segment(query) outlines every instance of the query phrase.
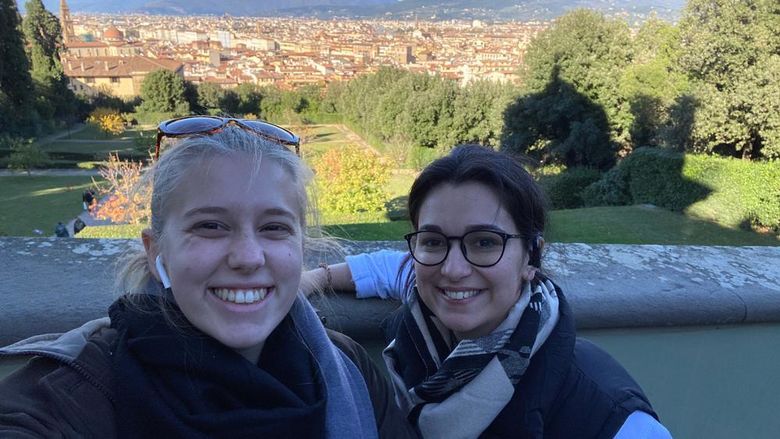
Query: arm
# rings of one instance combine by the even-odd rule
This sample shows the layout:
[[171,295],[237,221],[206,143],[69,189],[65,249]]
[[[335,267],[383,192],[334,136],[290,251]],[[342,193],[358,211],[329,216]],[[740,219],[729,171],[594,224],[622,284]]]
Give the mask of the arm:
[[383,374],[382,374],[363,347],[345,335],[328,330],[328,335],[333,342],[359,369],[365,381],[369,393],[380,438],[396,439],[411,438],[419,438],[417,431],[406,418],[402,411],[396,404],[393,390]]
[[[64,369],[60,374],[62,379],[57,379],[59,364],[52,360],[35,357],[25,366],[0,381],[0,438],[24,438],[67,437],[68,432],[76,437],[76,431],[67,418],[62,415],[61,405],[65,391],[57,385],[52,386],[52,380],[57,384],[67,381],[69,385],[75,383]],[[71,412],[75,412],[76,408],[70,408]]]
[[382,250],[376,252],[347,256],[346,262],[318,268],[305,272],[303,276],[303,289],[309,294],[313,291],[326,291],[330,289],[347,292],[356,292],[356,298],[378,297],[385,299],[403,299],[404,293],[404,286],[411,273],[411,267],[405,266],[403,275],[399,278],[398,273],[408,253],[399,251]]
[[671,439],[672,437],[668,430],[658,421],[654,417],[643,411],[634,411],[626,420],[618,432],[614,437],[616,439],[630,439],[634,438],[655,439]]
[[302,289],[308,296],[317,291],[323,292],[330,290],[346,292],[355,292],[355,285],[352,279],[352,274],[347,263],[340,263],[331,265],[323,265],[314,269],[306,271],[302,274],[302,282],[301,280]]

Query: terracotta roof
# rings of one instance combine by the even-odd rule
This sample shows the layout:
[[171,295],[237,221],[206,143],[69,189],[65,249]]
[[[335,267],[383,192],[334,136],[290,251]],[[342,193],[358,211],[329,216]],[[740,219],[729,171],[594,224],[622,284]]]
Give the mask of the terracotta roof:
[[80,41],[74,41],[64,44],[68,48],[77,48],[100,47],[109,47],[106,43],[99,41],[86,42]]
[[183,64],[178,61],[167,59],[157,59],[141,56],[133,56],[131,57],[107,57],[71,58],[66,59],[63,64],[65,75],[72,77],[128,77],[146,74],[155,70],[164,69],[172,71],[176,71],[183,68]]

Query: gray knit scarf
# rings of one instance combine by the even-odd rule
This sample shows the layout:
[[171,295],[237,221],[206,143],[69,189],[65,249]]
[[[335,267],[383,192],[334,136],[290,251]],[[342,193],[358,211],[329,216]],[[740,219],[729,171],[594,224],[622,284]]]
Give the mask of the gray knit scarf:
[[451,336],[420,299],[416,289],[407,306],[395,338],[383,353],[396,393],[397,401],[426,438],[476,438],[491,424],[516,391],[523,391],[516,387],[534,355],[546,340],[558,321],[558,299],[554,284],[538,274],[532,282],[526,282],[519,299],[509,311],[508,317],[491,333],[478,339],[463,339],[451,351],[447,342]]

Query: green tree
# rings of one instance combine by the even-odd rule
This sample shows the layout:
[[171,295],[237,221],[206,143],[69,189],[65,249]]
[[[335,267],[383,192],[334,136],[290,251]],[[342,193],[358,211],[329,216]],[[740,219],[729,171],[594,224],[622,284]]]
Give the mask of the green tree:
[[664,137],[668,124],[672,123],[670,112],[675,106],[678,99],[689,91],[690,87],[687,76],[676,68],[676,63],[680,53],[680,43],[679,28],[669,23],[653,18],[644,23],[634,40],[634,62],[626,68],[620,81],[621,94],[629,103],[633,119],[630,129],[631,143],[636,146],[663,145],[678,148],[684,146],[677,143],[677,139]]
[[235,115],[239,113],[238,109],[240,104],[238,94],[233,90],[225,90],[224,96],[220,100],[220,108],[226,113],[231,115]]
[[780,157],[780,80],[777,73],[780,54],[780,12],[776,0],[747,0],[738,2],[726,0],[689,0],[680,23],[682,50],[679,59],[680,68],[692,79],[694,98],[698,103],[693,120],[692,143],[694,151],[714,152],[749,159]]
[[454,109],[453,104],[457,90],[457,86],[453,81],[425,75],[426,80],[420,81],[421,87],[415,90],[409,90],[409,97],[406,101],[399,119],[400,123],[397,128],[400,132],[407,131],[415,145],[434,148],[438,147],[447,149],[453,146],[450,142],[452,119]]
[[32,129],[35,122],[35,116],[33,107],[34,93],[32,81],[29,71],[29,62],[25,53],[23,40],[20,26],[21,19],[18,12],[15,0],[0,0],[0,55],[0,133],[20,134],[24,131]]
[[28,0],[25,5],[26,13],[22,26],[28,45],[28,52],[31,63],[31,75],[34,83],[37,96],[36,106],[38,113],[47,120],[72,118],[76,108],[74,94],[68,87],[68,80],[64,73],[60,60],[61,36],[61,28],[58,18],[46,10],[41,0]]
[[625,148],[630,148],[629,135],[632,119],[628,102],[619,90],[620,79],[625,68],[632,61],[632,50],[629,30],[625,22],[606,18],[598,12],[581,9],[570,12],[561,17],[548,29],[537,36],[529,45],[524,65],[519,72],[523,85],[523,92],[527,94],[539,93],[547,89],[551,80],[555,77],[572,86],[573,90],[602,108],[607,117],[610,138]]
[[476,143],[498,147],[504,125],[503,113],[518,92],[514,87],[489,81],[477,81],[462,88],[455,98],[453,105],[454,111],[452,125],[450,130],[451,138],[448,142],[452,144],[469,143]]
[[234,90],[238,98],[237,112],[240,114],[248,114],[261,115],[261,100],[263,99],[263,95],[257,85],[252,83],[240,83]]
[[145,112],[158,112],[173,113],[177,115],[186,115],[191,111],[187,100],[185,82],[183,78],[172,71],[161,69],[152,72],[146,76],[141,86],[141,94],[142,102],[138,110]]
[[210,82],[206,82],[198,85],[197,89],[198,99],[198,104],[208,110],[215,110],[222,109],[222,101],[225,95],[225,90],[218,85]]
[[8,166],[12,169],[16,169],[25,170],[29,177],[32,169],[42,167],[51,162],[47,153],[40,149],[40,147],[28,140],[12,139],[8,141],[11,151]]
[[206,112],[206,108],[200,105],[199,100],[199,87],[194,83],[190,81],[184,80],[184,86],[185,90],[184,93],[184,97],[190,109],[190,112],[197,114],[202,114]]
[[318,85],[307,85],[297,90],[297,93],[300,95],[303,102],[303,107],[301,111],[306,113],[307,115],[315,117],[320,114],[324,91],[322,87]]
[[545,89],[540,92],[521,96],[506,109],[505,116],[505,130],[503,135],[502,148],[523,153],[538,160],[542,165],[557,164],[569,167],[580,166],[607,169],[613,165],[615,160],[616,143],[610,140],[608,120],[604,110],[585,95],[577,91],[573,85],[560,78],[554,69],[552,78]]

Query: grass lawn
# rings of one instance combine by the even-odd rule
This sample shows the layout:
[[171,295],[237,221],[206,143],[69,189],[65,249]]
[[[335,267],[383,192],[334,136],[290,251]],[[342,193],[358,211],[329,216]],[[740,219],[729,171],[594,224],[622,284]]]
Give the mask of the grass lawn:
[[[339,147],[354,143],[347,139],[344,133],[338,129],[335,125],[312,125],[305,128],[309,131],[305,136],[309,139],[301,146],[302,156],[311,166],[315,160],[329,149],[335,147]],[[297,127],[287,127],[295,133],[302,134],[302,130]]]
[[0,235],[19,236],[35,236],[33,230],[38,229],[43,231],[44,236],[51,236],[58,221],[66,222],[79,214],[82,210],[81,201],[81,193],[92,184],[91,177],[85,176],[62,177],[42,176],[9,176],[0,178]]
[[[553,211],[550,216],[550,224],[546,236],[549,242],[564,242],[626,244],[707,245],[742,246],[752,245],[765,246],[780,246],[779,237],[721,227],[716,224],[687,217],[683,215],[661,209],[638,206],[619,206]],[[402,240],[402,236],[411,230],[408,221],[387,221],[382,213],[354,215],[328,216],[321,218],[322,227],[329,235],[352,240]],[[85,229],[78,237],[120,237],[137,238],[141,226],[114,226],[103,230],[99,227]]]
[[138,136],[141,131],[145,137],[149,137],[153,139],[156,134],[156,129],[141,129],[137,127],[133,127],[128,129],[123,133],[116,135],[105,133],[93,124],[86,124],[86,126],[81,130],[63,137],[66,140],[131,140]]
[[145,153],[137,150],[135,140],[142,134],[149,144],[153,145],[156,131],[147,129],[131,128],[118,135],[106,134],[93,125],[87,124],[84,129],[56,140],[40,144],[43,150],[49,152],[59,152],[92,154],[98,156],[102,156],[110,152],[116,151],[128,154],[135,154],[141,157],[146,157]]
[[105,153],[117,151],[126,153],[143,154],[137,150],[132,142],[122,141],[118,141],[95,143],[86,140],[82,142],[67,142],[56,140],[43,146],[42,149],[48,152],[67,152],[99,155]]
[[546,235],[549,242],[562,242],[640,244],[703,245],[717,245],[736,246],[757,245],[780,246],[780,237],[724,227],[714,223],[697,219],[659,208],[640,206],[616,206],[552,211],[550,217],[550,223]]

